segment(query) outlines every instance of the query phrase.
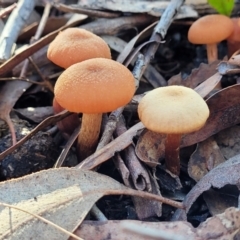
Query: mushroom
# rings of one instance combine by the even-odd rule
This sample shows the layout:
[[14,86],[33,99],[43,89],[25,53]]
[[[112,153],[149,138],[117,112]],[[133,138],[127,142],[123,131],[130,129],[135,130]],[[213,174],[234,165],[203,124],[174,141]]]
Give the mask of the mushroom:
[[127,104],[133,96],[135,91],[135,82],[132,73],[123,65],[113,60],[101,58],[93,58],[73,65],[66,69],[59,77],[55,85],[54,91],[57,102],[64,108],[71,112],[83,113],[82,119],[82,123],[78,140],[78,155],[81,161],[94,152],[99,135],[102,117],[102,113],[107,113]]
[[231,34],[227,39],[228,51],[228,57],[230,58],[236,51],[240,49],[240,18],[234,18],[230,19],[232,20],[234,28],[232,33]]
[[58,34],[56,38],[51,42],[48,49],[47,54],[48,59],[57,65],[65,69],[76,63],[89,59],[94,58],[106,58],[111,59],[111,53],[109,48],[107,44],[103,39],[92,33],[84,29],[76,28],[68,28]]
[[[77,114],[73,114],[69,116],[58,122],[57,121],[57,126],[58,128],[62,133],[65,139],[68,139],[70,136],[79,125],[80,123],[79,118]],[[53,102],[53,108],[54,114],[55,114],[59,113],[64,110],[64,108],[60,106],[56,99],[54,97]]]
[[180,168],[179,152],[181,136],[183,134],[194,132],[202,128],[209,116],[209,110],[207,105],[199,94],[190,88],[182,86],[168,86],[154,89],[145,95],[140,102],[138,108],[138,113],[140,119],[147,129],[158,133],[167,134],[165,146],[165,158],[166,168],[171,172],[179,176]]
[[208,61],[210,63],[217,60],[218,59],[217,48],[217,43],[229,37],[233,30],[233,24],[229,17],[223,15],[213,14],[211,15],[207,15],[196,20],[191,26],[188,32],[188,39],[191,43],[196,44],[206,44]]

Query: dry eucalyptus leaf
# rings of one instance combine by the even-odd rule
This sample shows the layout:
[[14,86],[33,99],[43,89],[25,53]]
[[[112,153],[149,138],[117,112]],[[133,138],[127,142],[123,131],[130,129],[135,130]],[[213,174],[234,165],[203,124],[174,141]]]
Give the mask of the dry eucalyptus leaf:
[[159,160],[161,160],[164,158],[165,146],[165,142],[166,136],[165,134],[161,134],[150,131],[151,130],[144,129],[139,138],[135,149],[136,154],[140,160],[147,164],[147,165],[151,167],[155,167],[159,164]]
[[[0,202],[10,204],[28,211],[32,213],[40,215],[67,230],[72,231],[81,223],[97,200],[103,196],[113,194],[113,195],[124,194],[149,197],[149,199],[159,200],[164,198],[159,196],[143,192],[130,189],[108,177],[91,171],[85,171],[77,169],[63,168],[57,168],[43,171],[20,178],[0,183]],[[59,240],[68,238],[63,233],[56,229],[28,214],[15,209],[10,209],[7,207],[0,206],[0,239],[57,239]],[[170,202],[175,202],[170,200]]]
[[52,116],[50,115],[54,115],[53,108],[51,107],[37,107],[35,108],[31,107],[27,107],[29,108],[14,109],[14,111],[15,113],[20,115],[23,119],[26,119],[31,121],[35,123],[39,123],[46,119],[46,118]]
[[[109,221],[102,223],[94,221],[84,221],[82,225],[75,231],[75,234],[87,240],[94,240],[96,239],[101,240],[108,239],[111,235],[111,239],[118,240],[129,240],[136,239],[143,240],[147,239],[151,240],[156,239],[165,239],[178,240],[182,239],[195,240],[211,240],[215,239],[220,240],[233,240],[239,239],[240,221],[239,222],[240,214],[240,210],[232,207],[225,210],[225,212],[210,218],[201,224],[196,228],[192,227],[189,223],[180,221],[176,222],[145,222],[132,220],[114,221]],[[137,233],[128,232],[121,227],[124,223],[125,226],[134,226],[134,229],[139,230],[145,230],[145,233],[153,232],[156,233],[155,238],[148,236],[143,236]],[[169,238],[169,235],[173,237]],[[70,238],[72,240],[74,239]]]
[[223,163],[225,160],[216,142],[212,136],[204,141],[199,143],[196,150],[195,151],[191,156],[188,165],[188,170],[189,176],[195,180],[195,181],[199,181],[202,177],[212,169],[221,163]]
[[[132,233],[122,229],[121,225],[126,224],[128,225],[133,224],[137,225],[141,229],[151,229],[156,230],[159,232],[165,231],[164,232],[181,236],[186,237],[183,239],[189,239],[193,240],[195,236],[192,225],[186,222],[148,222],[132,220],[124,220],[120,221],[114,220],[113,221],[109,221],[102,223],[94,221],[84,221],[82,224],[74,233],[79,236],[86,240],[97,240],[95,239],[102,240],[109,239],[109,236],[111,236],[111,239],[118,240],[137,240],[135,239],[141,240],[152,239],[145,236],[142,236],[135,233]],[[74,240],[71,237],[70,240]],[[162,238],[156,238],[159,239],[164,239]]]
[[[238,207],[238,197],[239,193],[238,189],[234,186],[229,185],[219,190],[211,189],[203,193],[203,195],[204,201],[205,201],[209,211],[212,216],[223,213],[227,208],[232,207]],[[233,189],[234,187],[235,187],[234,191]]]
[[240,155],[237,155],[222,163],[213,169],[204,176],[191,190],[187,195],[185,198],[184,202],[183,202],[186,208],[186,210],[185,211],[179,210],[176,211],[174,215],[174,220],[181,220],[186,219],[186,214],[189,210],[192,205],[199,196],[204,192],[210,189],[211,187],[220,188],[228,184],[238,186],[240,181]]
[[207,64],[201,63],[199,67],[195,69],[193,69],[191,73],[186,79],[182,79],[181,74],[176,75],[169,79],[168,81],[168,85],[182,85],[190,88],[194,88],[198,86],[201,83],[205,81],[205,79],[207,79],[209,78],[217,72],[216,68],[219,63],[219,61],[214,61],[213,63],[209,64]]
[[208,105],[210,111],[210,115],[204,127],[198,131],[194,133],[189,134],[184,136],[182,143],[183,146],[188,146],[200,142],[217,133],[224,129],[228,128],[237,124],[240,123],[240,84],[235,84],[235,85],[225,88],[213,95],[206,101]]
[[211,239],[226,240],[236,240],[240,238],[240,220],[239,222],[240,216],[240,210],[236,208],[232,207],[227,209],[224,213],[220,214],[208,219],[204,222],[200,224],[198,228],[196,230],[196,235],[202,238],[199,239],[209,240]]
[[225,159],[228,159],[238,154],[240,154],[240,126],[238,125],[237,125],[230,128],[224,130],[215,135],[215,139]]

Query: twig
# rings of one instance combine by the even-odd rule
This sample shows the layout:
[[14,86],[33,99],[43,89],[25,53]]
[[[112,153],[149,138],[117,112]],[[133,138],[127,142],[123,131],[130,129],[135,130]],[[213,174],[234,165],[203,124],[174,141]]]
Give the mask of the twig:
[[35,4],[36,1],[30,0],[19,0],[17,6],[12,12],[8,19],[3,31],[1,34],[0,39],[0,61],[3,62],[9,59],[11,55],[12,46],[16,41],[19,34],[26,21],[29,17],[34,8]]
[[159,22],[155,28],[153,33],[150,39],[150,41],[154,41],[154,42],[150,44],[146,52],[145,57],[144,66],[143,64],[142,70],[139,76],[139,78],[140,78],[150,62],[152,58],[153,59],[156,52],[159,46],[161,41],[165,38],[167,31],[169,27],[173,21],[175,16],[176,16],[178,11],[185,0],[172,0],[169,4],[161,17]]
[[0,18],[3,18],[4,17],[13,11],[13,10],[17,5],[18,4],[14,3],[13,4],[7,7],[0,11]]
[[[134,147],[131,143],[128,147],[124,149],[124,159],[127,166],[129,170],[134,186],[137,190],[144,190],[151,191],[151,184],[149,176],[147,171],[146,170],[139,161],[135,153]],[[127,129],[124,123],[124,121],[123,116],[121,116],[118,122],[116,132],[117,137],[127,131]]]
[[61,167],[70,149],[77,138],[79,134],[80,128],[80,126],[76,128],[69,139],[68,140],[63,149],[54,166],[54,168],[58,168]]
[[171,233],[166,231],[152,228],[149,226],[142,228],[141,225],[131,222],[124,222],[120,223],[120,228],[124,229],[122,230],[128,232],[133,233],[142,238],[145,237],[145,239],[152,240],[160,240],[158,239],[165,240],[183,240],[187,239],[187,236],[183,236],[178,234]]
[[[51,7],[51,5],[50,3],[46,3],[46,5],[44,9],[44,12],[41,19],[34,37],[30,40],[30,44],[34,43],[35,42],[40,38],[42,34],[44,29],[47,22]],[[27,58],[24,62],[20,75],[20,79],[21,78],[25,77],[28,67],[29,61]]]
[[0,202],[0,205],[6,207],[18,210],[19,211],[21,211],[33,216],[38,219],[47,224],[50,226],[51,226],[68,235],[69,236],[73,237],[74,239],[83,240],[83,239],[68,231],[54,223],[44,218],[37,214],[29,212],[29,211],[23,209],[16,206],[5,203]]
[[77,13],[81,14],[85,14],[91,17],[108,18],[113,18],[118,17],[122,14],[118,13],[103,11],[88,9],[81,7],[80,6],[75,4],[68,5],[56,3],[54,5],[55,9],[56,7],[59,11],[66,12]]
[[51,116],[47,118],[38,125],[27,135],[20,140],[13,146],[12,146],[1,153],[0,154],[0,161],[4,159],[6,156],[10,154],[19,147],[32,137],[35,134],[41,130],[45,128],[51,124],[53,124],[57,122],[70,115],[71,113],[66,110],[65,110],[60,113],[53,116]]
[[139,122],[117,138],[112,141],[101,149],[97,151],[92,155],[87,158],[75,167],[77,168],[89,170],[93,169],[100,164],[106,161],[110,158],[117,152],[121,151],[132,143],[132,139],[138,132],[144,128],[144,125],[140,122]]

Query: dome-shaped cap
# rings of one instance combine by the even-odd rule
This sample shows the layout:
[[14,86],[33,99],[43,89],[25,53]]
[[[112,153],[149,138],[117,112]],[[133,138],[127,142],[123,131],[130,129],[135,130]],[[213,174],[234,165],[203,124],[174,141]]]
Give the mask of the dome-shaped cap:
[[63,68],[67,68],[72,65],[79,62],[89,59],[94,58],[106,58],[111,59],[111,53],[109,48],[107,44],[103,39],[92,33],[84,29],[74,28],[68,28],[58,34],[56,38],[52,41],[48,48],[47,55],[48,59],[57,65]]
[[94,59],[90,59],[73,65],[66,69],[59,77],[55,85],[54,91],[56,99],[61,106],[72,112],[79,112],[92,114],[109,112],[127,104],[133,96],[135,91],[135,82],[132,73],[123,65],[113,60],[101,58],[96,58]]
[[206,121],[209,116],[209,110],[207,105],[200,95],[196,92],[190,88],[185,87],[181,86],[168,86],[166,87],[161,87],[153,90],[145,95],[140,102],[138,108],[138,113],[141,120],[144,125],[150,130],[161,133],[170,134],[181,134],[193,132],[198,130],[204,125]]
[[229,17],[223,15],[213,14],[211,15],[207,15],[196,20],[191,26],[188,33],[188,39],[191,43],[198,44],[212,44],[217,43],[225,39],[232,33],[233,29],[233,24]]

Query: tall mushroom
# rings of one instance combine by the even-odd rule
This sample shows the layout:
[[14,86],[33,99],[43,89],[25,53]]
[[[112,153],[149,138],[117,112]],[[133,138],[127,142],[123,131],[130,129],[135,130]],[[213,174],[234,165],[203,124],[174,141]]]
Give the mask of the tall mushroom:
[[135,84],[133,75],[125,66],[113,60],[101,58],[93,58],[73,65],[68,68],[61,74],[56,83],[54,91],[57,102],[63,107],[71,112],[83,113],[81,129],[78,139],[78,148],[80,161],[82,160],[94,152],[99,135],[102,117],[102,113],[107,113],[127,104],[133,96],[135,91]]
[[165,146],[165,158],[166,168],[174,174],[179,175],[180,169],[179,151],[181,136],[183,134],[194,132],[202,128],[209,116],[209,110],[207,105],[200,95],[193,90],[189,88],[181,86],[169,86],[165,87],[157,88],[146,94],[139,103],[138,110],[139,117],[142,122],[149,130],[160,133],[167,134]]
[[111,59],[111,53],[109,48],[107,44],[103,39],[92,33],[84,29],[76,28],[68,28],[58,34],[56,38],[52,41],[48,48],[47,55],[48,59],[57,65],[63,68],[67,68],[72,65],[79,62],[89,59],[94,58],[106,58]]
[[213,14],[211,15],[207,15],[196,20],[191,26],[188,32],[188,39],[191,43],[196,44],[206,44],[208,61],[210,63],[217,60],[218,59],[217,44],[218,43],[228,38],[232,32],[233,30],[233,24],[229,17],[222,15],[217,14]]

